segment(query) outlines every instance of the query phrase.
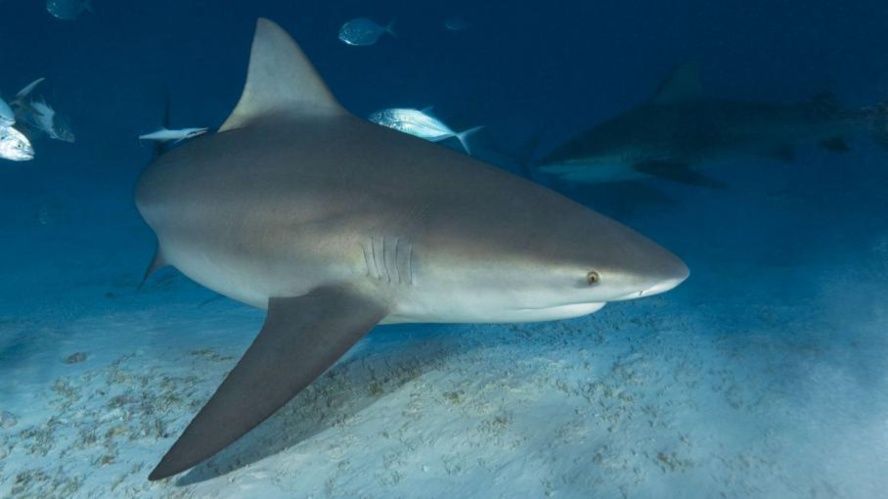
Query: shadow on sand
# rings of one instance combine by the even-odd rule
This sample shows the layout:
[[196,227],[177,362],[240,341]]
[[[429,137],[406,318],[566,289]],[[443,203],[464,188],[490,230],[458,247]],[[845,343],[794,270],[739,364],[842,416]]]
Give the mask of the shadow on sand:
[[175,483],[181,487],[213,479],[281,452],[326,430],[340,425],[366,408],[424,374],[441,368],[451,356],[461,354],[483,344],[468,338],[467,331],[455,326],[406,325],[377,328],[342,359],[270,418],[214,457],[194,468]]

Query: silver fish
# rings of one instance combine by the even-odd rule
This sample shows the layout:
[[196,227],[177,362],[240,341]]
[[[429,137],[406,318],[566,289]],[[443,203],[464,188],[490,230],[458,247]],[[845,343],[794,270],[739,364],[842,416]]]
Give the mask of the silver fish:
[[19,116],[26,125],[35,133],[45,133],[52,139],[68,142],[74,142],[75,138],[68,120],[57,114],[55,110],[47,103],[43,99],[36,101],[32,101],[26,105],[20,106]]
[[10,127],[0,127],[0,157],[14,161],[27,161],[34,158],[34,151],[30,142],[26,136],[14,128]]
[[75,20],[85,11],[93,12],[91,0],[46,0],[46,7],[47,11],[56,18],[62,20]]
[[207,132],[208,128],[205,127],[201,128],[195,128],[173,129],[162,128],[154,132],[138,136],[140,140],[152,140],[160,142],[166,142],[174,139],[177,143],[187,139],[192,138]]
[[30,101],[28,98],[32,92],[45,78],[41,77],[33,81],[17,92],[14,98],[9,102],[9,106],[14,113],[16,119],[20,119],[27,125],[35,111],[31,106]]
[[54,133],[51,137],[57,140],[60,140],[64,142],[73,143],[75,142],[75,136],[72,130],[70,122],[68,118],[60,115],[56,115],[53,129]]
[[347,44],[355,46],[367,46],[375,44],[383,34],[387,33],[395,38],[396,36],[393,30],[394,20],[390,22],[387,26],[383,27],[371,19],[361,17],[346,22],[341,28],[339,32],[339,39]]
[[369,117],[369,121],[412,135],[434,142],[441,141],[453,137],[457,139],[467,153],[471,156],[471,150],[467,141],[468,136],[480,130],[483,126],[474,127],[457,133],[441,121],[421,110],[409,108],[391,108],[372,113]]
[[0,127],[8,127],[14,125],[16,120],[14,112],[10,105],[0,98]]

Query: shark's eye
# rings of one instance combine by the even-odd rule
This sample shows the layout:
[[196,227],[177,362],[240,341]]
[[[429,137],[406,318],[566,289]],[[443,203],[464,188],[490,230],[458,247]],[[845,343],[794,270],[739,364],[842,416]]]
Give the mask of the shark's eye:
[[600,281],[600,275],[595,271],[589,271],[586,276],[586,281],[590,286],[598,284]]

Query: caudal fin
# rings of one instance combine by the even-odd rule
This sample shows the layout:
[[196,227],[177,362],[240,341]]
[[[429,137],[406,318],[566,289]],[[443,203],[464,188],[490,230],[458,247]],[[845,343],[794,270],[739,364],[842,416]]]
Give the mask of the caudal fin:
[[399,39],[399,35],[395,32],[394,28],[397,18],[393,18],[384,28],[384,32],[388,34],[392,37],[396,39]]
[[468,137],[473,134],[485,127],[483,126],[477,126],[461,132],[456,133],[455,136],[458,140],[468,155],[471,156],[472,154],[471,150],[467,141]]
[[883,102],[854,111],[848,114],[848,118],[857,128],[870,133],[874,141],[883,147],[888,148],[888,100]]
[[888,148],[888,100],[864,110],[867,115],[872,136],[877,143],[884,147]]

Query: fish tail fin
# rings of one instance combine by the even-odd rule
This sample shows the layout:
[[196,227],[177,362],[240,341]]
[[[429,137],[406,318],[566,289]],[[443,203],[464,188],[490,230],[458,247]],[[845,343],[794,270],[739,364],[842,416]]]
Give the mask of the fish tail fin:
[[873,121],[873,135],[877,143],[884,147],[888,148],[888,101],[884,101],[877,105],[874,113],[875,117]]
[[482,129],[484,125],[471,128],[455,134],[456,137],[468,155],[471,157],[472,153],[467,140],[469,136],[470,136]]
[[392,20],[385,26],[384,31],[394,38],[399,40],[399,37],[397,33],[394,29],[395,23],[396,25],[397,18],[392,18]]

